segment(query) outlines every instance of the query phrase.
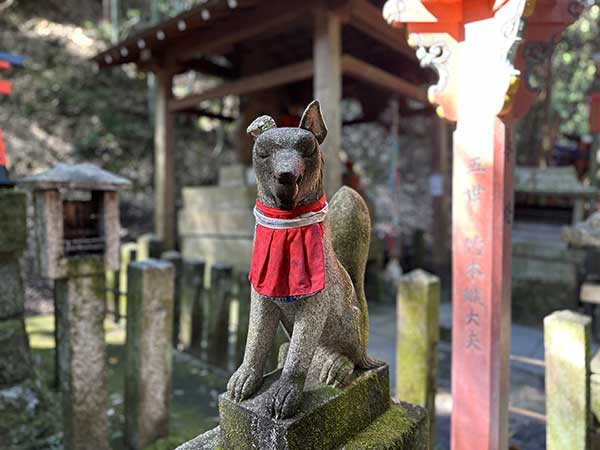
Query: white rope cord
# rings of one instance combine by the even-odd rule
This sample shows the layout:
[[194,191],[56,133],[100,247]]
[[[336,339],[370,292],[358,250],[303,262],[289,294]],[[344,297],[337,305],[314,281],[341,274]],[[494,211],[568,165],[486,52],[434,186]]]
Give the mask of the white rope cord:
[[260,210],[255,207],[254,212],[257,224],[272,229],[290,229],[303,227],[314,224],[319,223],[324,221],[328,213],[328,205],[327,202],[321,210],[314,212],[309,212],[301,215],[293,219],[278,219],[265,216]]

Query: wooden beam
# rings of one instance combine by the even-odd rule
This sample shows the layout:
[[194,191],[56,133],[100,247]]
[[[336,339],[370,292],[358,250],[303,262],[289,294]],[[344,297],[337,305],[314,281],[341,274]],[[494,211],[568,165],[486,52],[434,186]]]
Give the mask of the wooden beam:
[[154,135],[155,147],[155,232],[162,239],[165,251],[175,249],[176,239],[176,215],[175,206],[176,202],[175,165],[174,116],[168,109],[169,102],[172,96],[172,72],[156,72],[155,129]]
[[314,69],[313,88],[314,98],[319,100],[324,118],[328,128],[327,138],[322,146],[325,161],[324,174],[324,183],[327,196],[331,198],[342,184],[341,163],[339,159],[339,153],[341,149],[342,127],[341,105],[342,95],[342,38],[340,17],[334,12],[325,10],[316,10],[314,16],[314,30],[313,47]]
[[181,70],[182,72],[190,70],[225,79],[233,79],[238,77],[235,68],[217,64],[205,58],[198,58],[186,62]]
[[353,0],[351,10],[347,23],[365,34],[406,57],[412,60],[417,61],[415,50],[408,45],[406,33],[404,28],[394,28],[389,25],[383,17],[381,9],[366,0]]
[[399,94],[403,96],[427,103],[427,94],[426,89],[415,85],[401,78],[379,68],[354,57],[349,55],[342,56],[342,69],[344,74],[354,78],[360,79],[383,88]]
[[313,74],[313,60],[303,61],[286,66],[218,85],[203,92],[198,94],[194,94],[181,98],[171,100],[169,106],[169,111],[181,111],[196,106],[201,102],[210,99],[221,98],[228,95],[243,95],[311,78]]
[[187,115],[192,116],[207,117],[207,118],[220,120],[226,122],[232,122],[238,119],[236,117],[228,116],[219,113],[215,113],[201,108],[193,108],[193,107],[178,111],[179,114]]
[[265,2],[260,6],[252,10],[247,10],[242,13],[230,16],[225,24],[213,25],[195,33],[191,33],[181,38],[179,42],[171,44],[166,58],[174,62],[187,60],[201,54],[213,53],[256,36],[288,29],[296,23],[301,16],[305,15],[309,4],[314,3],[314,0],[306,0],[302,2]]

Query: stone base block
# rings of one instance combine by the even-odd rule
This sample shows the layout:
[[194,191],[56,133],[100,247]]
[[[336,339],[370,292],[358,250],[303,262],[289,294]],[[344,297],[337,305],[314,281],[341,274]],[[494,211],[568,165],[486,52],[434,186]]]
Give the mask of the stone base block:
[[215,450],[219,449],[238,450],[252,449],[271,450],[319,450],[352,449],[427,450],[429,442],[429,430],[427,414],[423,408],[403,403],[396,403],[390,406],[388,366],[369,371],[357,372],[354,380],[348,387],[341,389],[315,384],[307,386],[299,414],[287,420],[276,420],[271,418],[266,409],[272,389],[279,377],[279,371],[266,376],[264,385],[256,396],[241,403],[233,403],[224,393],[220,398],[220,426],[179,447],[178,450]]
[[248,450],[258,448],[266,450],[294,450],[318,448],[322,450],[336,449],[348,439],[367,427],[370,423],[385,412],[389,406],[389,386],[388,367],[384,366],[377,369],[365,372],[358,372],[354,381],[344,390],[318,384],[306,387],[300,409],[294,417],[284,420],[275,420],[271,418],[269,408],[272,392],[281,372],[275,372],[266,377],[263,385],[258,394],[247,401],[235,403],[228,398],[227,394],[221,395],[219,404],[221,423],[221,433],[226,447],[238,450]]
[[[428,450],[428,424],[426,411],[420,407],[404,403],[398,403],[391,406],[387,411],[361,432],[346,442],[336,447],[340,450]],[[235,447],[227,447],[223,439],[221,427],[217,427],[178,447],[176,450],[213,450],[238,449]],[[321,450],[321,443],[309,443],[304,449]]]

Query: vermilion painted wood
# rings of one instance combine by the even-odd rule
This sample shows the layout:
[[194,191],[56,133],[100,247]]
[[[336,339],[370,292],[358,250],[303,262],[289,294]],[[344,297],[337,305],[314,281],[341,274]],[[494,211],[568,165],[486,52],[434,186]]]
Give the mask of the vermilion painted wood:
[[[514,161],[512,138],[512,121],[526,113],[537,93],[526,82],[540,55],[540,43],[544,59],[564,28],[577,18],[576,3],[568,0],[539,0],[527,3],[524,11],[510,8],[503,10],[510,15],[517,13],[528,18],[524,42],[519,46],[515,66],[521,73],[517,94],[512,96],[512,109],[502,107],[508,127],[495,116],[499,111],[492,112],[498,100],[502,100],[508,81],[499,71],[501,64],[486,68],[483,61],[498,62],[487,57],[496,52],[505,51],[507,42],[490,32],[494,28],[481,27],[482,21],[494,17],[496,24],[508,18],[500,13],[510,0],[408,0],[399,7],[390,2],[390,15],[407,27],[414,44],[427,46],[442,43],[449,57],[441,65],[447,76],[442,87],[430,92],[429,100],[438,105],[438,110],[445,118],[457,121],[457,130],[454,135],[453,175],[453,294],[452,385],[453,403],[451,439],[453,450],[506,450],[508,446],[508,411],[509,387],[511,240],[513,206],[512,191],[512,172]],[[466,25],[472,34],[466,42]],[[482,89],[482,80],[489,87]]]
[[[505,152],[505,126],[499,118],[481,117],[478,123],[463,124],[454,134],[453,173],[453,295],[452,382],[453,406],[451,432],[452,450],[505,450],[507,446],[507,403],[509,383],[510,305],[510,251],[512,190],[511,186],[512,157],[510,152]],[[473,139],[472,127],[479,127],[478,139]]]
[[4,144],[3,133],[2,129],[0,129],[0,166],[2,166],[6,167],[7,163],[7,161]]
[[7,70],[11,68],[12,67],[10,63],[8,61],[4,61],[0,60],[0,70]]
[[8,81],[0,80],[0,94],[5,95],[10,95],[11,93],[11,83]]

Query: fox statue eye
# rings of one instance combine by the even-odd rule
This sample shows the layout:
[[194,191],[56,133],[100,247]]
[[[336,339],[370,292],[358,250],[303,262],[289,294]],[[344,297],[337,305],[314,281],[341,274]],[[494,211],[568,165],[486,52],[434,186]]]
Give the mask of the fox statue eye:
[[267,149],[263,147],[258,147],[256,151],[257,156],[263,159],[265,159],[271,156],[271,152]]

